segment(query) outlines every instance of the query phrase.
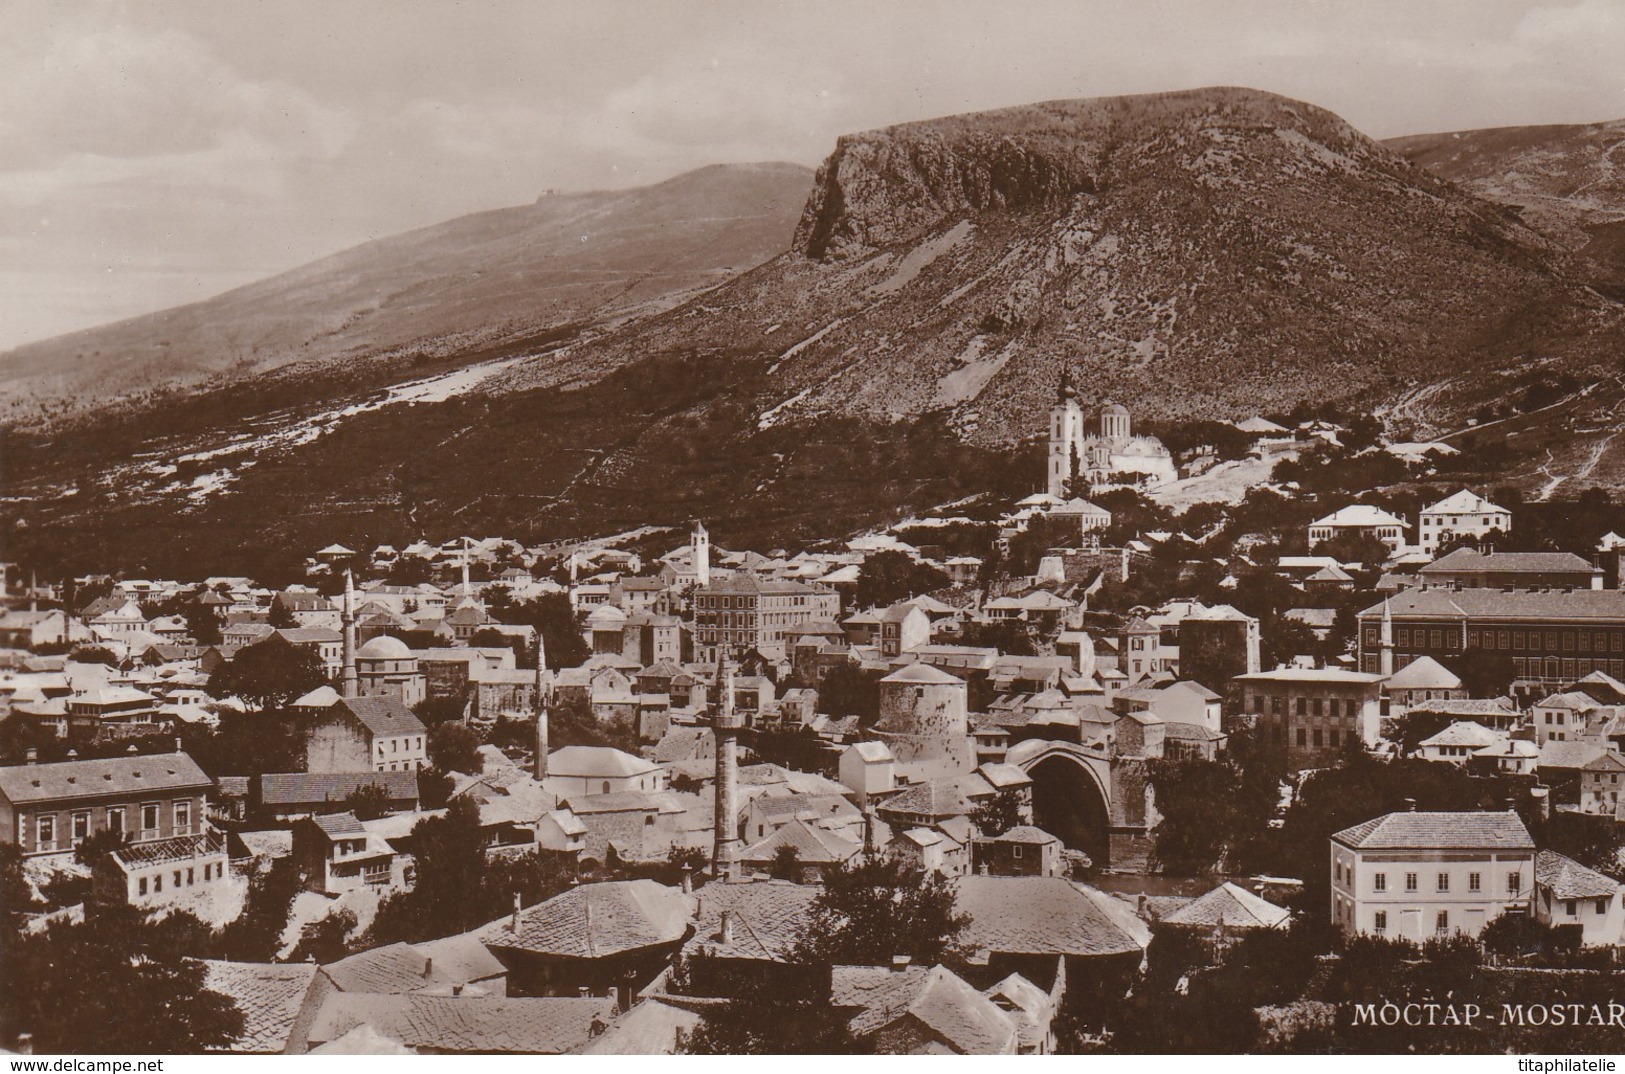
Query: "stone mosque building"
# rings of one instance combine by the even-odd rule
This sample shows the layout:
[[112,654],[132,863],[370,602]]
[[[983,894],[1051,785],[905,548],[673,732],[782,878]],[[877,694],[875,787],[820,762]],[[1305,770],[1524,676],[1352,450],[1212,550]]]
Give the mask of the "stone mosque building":
[[1099,414],[1099,435],[1086,435],[1083,409],[1067,373],[1062,376],[1057,401],[1051,413],[1046,492],[1060,499],[1068,498],[1068,483],[1079,477],[1095,491],[1117,485],[1151,487],[1176,480],[1178,475],[1171,453],[1156,437],[1132,435],[1130,414],[1126,408],[1108,401]]

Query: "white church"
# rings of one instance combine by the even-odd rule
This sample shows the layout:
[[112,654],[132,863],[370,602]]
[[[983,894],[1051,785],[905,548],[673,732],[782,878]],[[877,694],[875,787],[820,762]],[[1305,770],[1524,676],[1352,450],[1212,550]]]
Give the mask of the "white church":
[[1057,400],[1051,415],[1046,492],[1055,497],[1065,499],[1069,482],[1079,477],[1088,482],[1092,491],[1123,484],[1151,487],[1176,480],[1178,475],[1171,453],[1157,437],[1132,435],[1130,414],[1126,408],[1108,401],[1099,414],[1099,435],[1086,435],[1083,410],[1068,374],[1063,373]]

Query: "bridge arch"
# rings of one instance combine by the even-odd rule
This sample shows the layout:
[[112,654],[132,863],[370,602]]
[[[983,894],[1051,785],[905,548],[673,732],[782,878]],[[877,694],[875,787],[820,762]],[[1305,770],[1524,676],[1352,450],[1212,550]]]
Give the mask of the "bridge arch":
[[1034,824],[1061,839],[1066,847],[1086,852],[1094,863],[1101,866],[1109,862],[1112,807],[1110,762],[1071,742],[1032,740],[1014,745],[1005,759],[1023,769],[1033,781]]

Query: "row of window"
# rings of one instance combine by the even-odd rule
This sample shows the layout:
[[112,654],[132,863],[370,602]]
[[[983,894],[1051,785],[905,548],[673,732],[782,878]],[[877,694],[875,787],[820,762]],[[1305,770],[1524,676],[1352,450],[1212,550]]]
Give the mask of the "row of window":
[[[183,870],[174,870],[172,876],[174,889],[192,886],[197,882],[195,867],[189,867]],[[202,882],[223,877],[225,866],[221,864],[206,863],[203,867]],[[164,878],[162,872],[151,876],[151,893],[156,894],[163,892]],[[149,894],[149,878],[141,876],[138,880],[138,895],[145,896]]]
[[[42,813],[35,816],[37,845],[41,847],[50,847],[56,844],[58,836],[57,813]],[[159,832],[162,803],[142,803],[139,808],[141,822],[139,832],[143,838],[155,838]],[[190,834],[193,816],[191,799],[172,802],[173,824],[175,834],[181,835]],[[91,810],[80,810],[71,812],[69,822],[72,841],[75,845],[91,834]],[[126,829],[125,807],[107,807],[105,829],[123,833]],[[17,836],[20,845],[26,842],[27,816],[18,816]]]
[[[1354,880],[1354,869],[1350,867],[1345,868],[1341,861],[1334,861],[1334,878],[1339,883],[1348,882],[1352,887]],[[1521,887],[1521,871],[1512,871],[1507,874],[1506,883],[1507,892],[1513,896],[1519,895]],[[1375,871],[1372,876],[1372,890],[1380,893],[1388,891],[1388,873]],[[1451,873],[1441,871],[1436,874],[1435,892],[1448,893],[1451,889]],[[1404,877],[1404,890],[1408,893],[1418,892],[1420,880],[1418,872],[1405,872]],[[1482,891],[1482,873],[1475,871],[1468,874],[1467,890],[1473,894]]]
[[[1318,697],[1310,698],[1299,696],[1292,700],[1292,708],[1296,716],[1307,716],[1354,717],[1358,715],[1363,703],[1358,698]],[[1270,715],[1279,717],[1287,714],[1288,699],[1281,695],[1268,696]],[[1264,713],[1265,695],[1257,694],[1252,698],[1252,711],[1260,716]]]

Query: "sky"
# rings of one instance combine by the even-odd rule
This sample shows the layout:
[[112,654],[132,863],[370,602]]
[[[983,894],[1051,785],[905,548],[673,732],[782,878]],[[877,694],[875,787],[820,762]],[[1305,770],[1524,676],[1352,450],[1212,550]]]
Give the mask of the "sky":
[[1330,108],[1373,137],[1506,125],[1591,122],[1625,117],[1625,0],[1137,0],[801,0],[525,0],[7,0],[0,42],[0,349],[212,295],[358,243],[480,210],[530,202],[544,189],[603,189],[651,183],[708,163],[788,160],[815,166],[843,133],[924,118],[1046,100],[1237,84],[1272,91]]

